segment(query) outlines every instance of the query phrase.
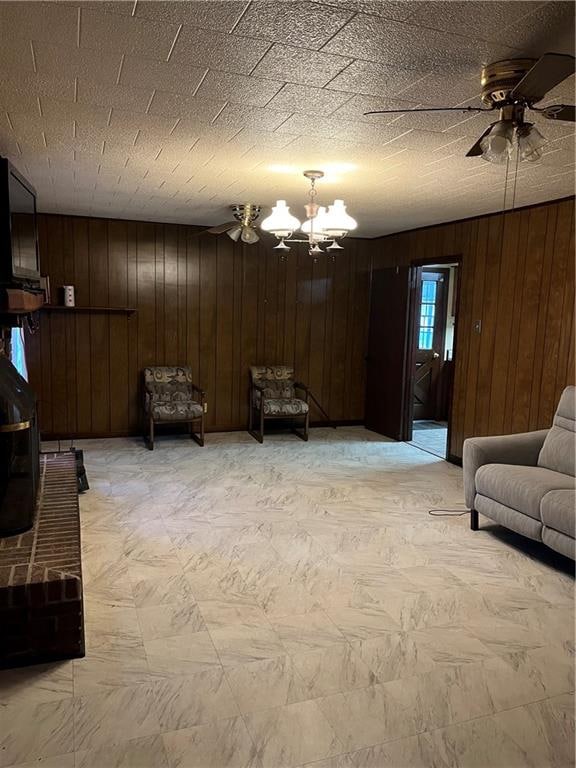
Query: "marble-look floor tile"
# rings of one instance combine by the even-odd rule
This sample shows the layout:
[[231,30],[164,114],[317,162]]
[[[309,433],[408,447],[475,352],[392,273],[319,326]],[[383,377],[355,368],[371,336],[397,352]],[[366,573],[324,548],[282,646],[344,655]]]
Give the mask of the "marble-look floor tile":
[[289,653],[295,653],[327,647],[336,644],[346,642],[346,639],[326,613],[317,610],[304,614],[300,614],[269,619],[272,625]]
[[[160,742],[169,768],[263,767],[240,714],[258,721],[263,757],[268,764],[296,763],[321,768],[494,768],[568,768],[571,762],[564,745],[572,739],[568,701],[574,649],[573,576],[543,558],[523,553],[523,540],[490,525],[471,535],[466,518],[428,518],[425,509],[461,505],[463,471],[408,445],[388,441],[361,428],[314,429],[306,446],[289,434],[269,434],[263,447],[246,434],[210,434],[202,451],[181,436],[163,437],[157,451],[146,451],[140,439],[82,440],[92,490],[81,498],[83,537],[87,657],[68,666],[78,671],[76,692],[96,690],[78,698],[76,744],[79,767],[128,768],[147,761],[164,768]],[[0,718],[17,703],[60,706],[73,698],[73,672],[37,674],[27,687],[28,671],[0,672]],[[49,768],[68,768],[71,747],[39,729],[16,757],[27,768],[40,757]],[[328,739],[314,737],[320,710],[340,743],[338,754],[322,753]],[[361,688],[351,687],[375,678],[379,681]]]
[[499,716],[476,719],[436,730],[421,737],[424,753],[428,758],[428,766],[433,758],[434,768],[486,768],[490,766],[506,766],[506,768],[545,768],[539,761],[539,755],[532,755],[516,744],[512,738],[507,737],[505,731],[500,727]]
[[73,695],[73,663],[68,661],[42,664],[19,668],[0,670],[0,708],[11,704],[26,703],[34,704],[68,698]]
[[497,717],[499,728],[503,735],[503,740],[510,740],[520,749],[529,755],[535,765],[556,768],[567,768],[574,765],[575,755],[574,694],[565,694],[499,713]]
[[376,676],[351,646],[347,642],[332,646],[294,655],[293,659],[296,670],[304,681],[308,692],[308,698],[317,698],[340,692],[368,686],[377,682]]
[[169,768],[263,768],[256,754],[256,749],[242,718],[238,718],[218,720],[208,724],[167,733],[162,736],[168,760]]
[[206,723],[214,720],[238,716],[239,711],[228,682],[221,668],[214,668],[186,676],[167,679],[153,683],[151,690],[151,706],[162,731],[178,730]]
[[226,627],[212,630],[210,634],[223,666],[236,666],[240,664],[284,655],[286,651],[279,637],[269,624],[258,621],[241,624],[232,624]]
[[145,640],[144,645],[151,675],[168,677],[186,675],[220,666],[220,660],[208,631],[201,631],[195,633]]
[[73,699],[67,698],[58,700],[38,702],[30,701],[22,701],[18,703],[0,707],[0,767],[9,766],[45,758],[57,759],[54,757],[74,751]]
[[437,665],[457,666],[462,664],[478,662],[495,654],[464,627],[430,627],[409,633],[412,640],[425,655]]
[[[76,753],[76,765],[72,764],[72,768],[169,768],[166,754],[161,736],[157,735],[122,742],[112,746],[104,746],[98,749],[81,751]],[[55,764],[55,768],[61,768]]]
[[165,575],[160,575],[150,578],[138,578],[132,581],[133,598],[136,606],[140,608],[160,605],[168,603],[185,603],[194,602],[194,595],[189,583],[182,573],[178,572]]
[[12,764],[9,768],[75,768],[75,752],[69,752],[71,753],[52,756],[25,762],[25,763]]
[[399,624],[388,612],[378,605],[360,608],[330,608],[326,611],[331,619],[348,640],[361,639],[400,629]]
[[256,746],[258,756],[262,763],[263,768],[291,768],[300,764],[330,757],[344,751],[338,737],[315,701],[306,701],[251,713],[245,716],[247,726]]
[[289,656],[279,656],[272,659],[268,659],[226,668],[226,674],[238,705],[243,714],[259,710],[290,704],[310,698],[308,687],[297,671],[293,659]]
[[159,733],[161,729],[157,714],[154,710],[154,688],[151,683],[140,686],[110,689],[109,691],[76,698],[74,702],[74,738],[76,751],[88,751],[118,744],[124,741],[153,735]]
[[183,603],[157,605],[138,609],[138,616],[142,637],[146,640],[153,640],[171,636],[198,632],[206,629],[203,616],[198,605],[194,601]]
[[422,674],[433,670],[435,666],[433,659],[425,650],[423,644],[418,642],[412,633],[391,631],[372,637],[352,641],[353,648],[382,683],[389,681]]
[[73,661],[74,679],[74,696],[82,696],[111,688],[132,686],[144,683],[149,680],[149,668],[144,645],[120,649],[111,648],[89,649],[85,657]]
[[413,696],[407,695],[399,700],[397,696],[390,695],[382,685],[374,685],[366,688],[338,694],[318,700],[318,705],[337,734],[344,748],[343,752],[349,752],[391,740],[417,734],[419,730],[415,717]]
[[328,758],[325,760],[316,761],[297,767],[300,768],[356,768],[356,765],[351,754],[342,754],[334,757]]
[[204,600],[199,602],[199,608],[209,630],[221,629],[233,624],[245,624],[260,623],[266,626],[267,622],[266,616],[261,608],[255,603],[250,603],[243,599],[235,599],[231,597],[227,600]]

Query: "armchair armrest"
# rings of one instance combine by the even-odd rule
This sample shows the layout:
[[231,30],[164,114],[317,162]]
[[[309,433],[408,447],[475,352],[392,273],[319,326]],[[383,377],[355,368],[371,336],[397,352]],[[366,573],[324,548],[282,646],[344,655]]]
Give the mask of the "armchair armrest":
[[469,438],[464,441],[463,454],[463,471],[465,502],[469,509],[473,509],[476,492],[475,479],[476,473],[480,467],[486,464],[508,464],[530,466],[536,466],[539,454],[547,434],[548,429],[510,435]]
[[197,392],[199,396],[200,402],[202,404],[204,403],[206,395],[206,392],[195,384],[191,384],[191,388],[193,392]]
[[294,382],[294,388],[297,388],[302,389],[307,392],[309,391],[309,387],[305,384],[301,382]]

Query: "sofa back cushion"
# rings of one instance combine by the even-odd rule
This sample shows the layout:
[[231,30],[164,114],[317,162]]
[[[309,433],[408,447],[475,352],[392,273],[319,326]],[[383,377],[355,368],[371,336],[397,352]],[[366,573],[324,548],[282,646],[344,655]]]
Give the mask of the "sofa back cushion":
[[576,389],[573,385],[565,389],[560,399],[556,413],[554,417],[553,424],[545,440],[538,459],[538,466],[553,470],[567,475],[576,476],[575,468],[576,460],[575,452],[576,430]]

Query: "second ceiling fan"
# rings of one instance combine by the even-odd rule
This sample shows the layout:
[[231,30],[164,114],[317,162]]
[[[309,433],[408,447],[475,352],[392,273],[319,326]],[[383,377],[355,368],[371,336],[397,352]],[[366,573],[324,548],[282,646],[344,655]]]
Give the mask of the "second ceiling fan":
[[391,114],[408,114],[412,112],[492,112],[498,109],[499,119],[490,124],[467,153],[467,157],[479,156],[492,163],[505,163],[511,154],[515,136],[518,143],[519,157],[524,160],[534,161],[542,158],[542,149],[546,141],[534,124],[525,120],[526,111],[530,110],[549,120],[575,122],[575,106],[562,104],[539,108],[535,105],[543,99],[548,92],[575,72],[575,58],[568,54],[546,53],[539,59],[514,59],[495,62],[484,67],[481,78],[482,92],[481,97],[486,107],[438,107],[368,111],[364,115]]

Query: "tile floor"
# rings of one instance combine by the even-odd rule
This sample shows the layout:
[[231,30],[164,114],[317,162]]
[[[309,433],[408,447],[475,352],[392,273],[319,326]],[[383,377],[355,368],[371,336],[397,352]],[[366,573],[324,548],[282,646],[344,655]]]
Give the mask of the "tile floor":
[[447,451],[447,426],[445,422],[422,421],[415,421],[413,424],[413,434],[411,444],[429,452],[441,458],[445,458]]
[[88,652],[85,659],[0,672],[0,766],[61,768],[276,768],[312,765],[316,768],[521,768],[564,768],[574,764],[573,583],[569,570],[545,552],[484,522],[483,530],[472,534],[466,517],[431,518],[427,508],[462,506],[461,470],[407,444],[388,442],[362,429],[313,430],[308,445],[289,434],[272,436],[261,446],[244,433],[209,435],[204,450],[185,438],[160,438],[153,453],[136,440],[82,441],[91,489],[81,500]]

